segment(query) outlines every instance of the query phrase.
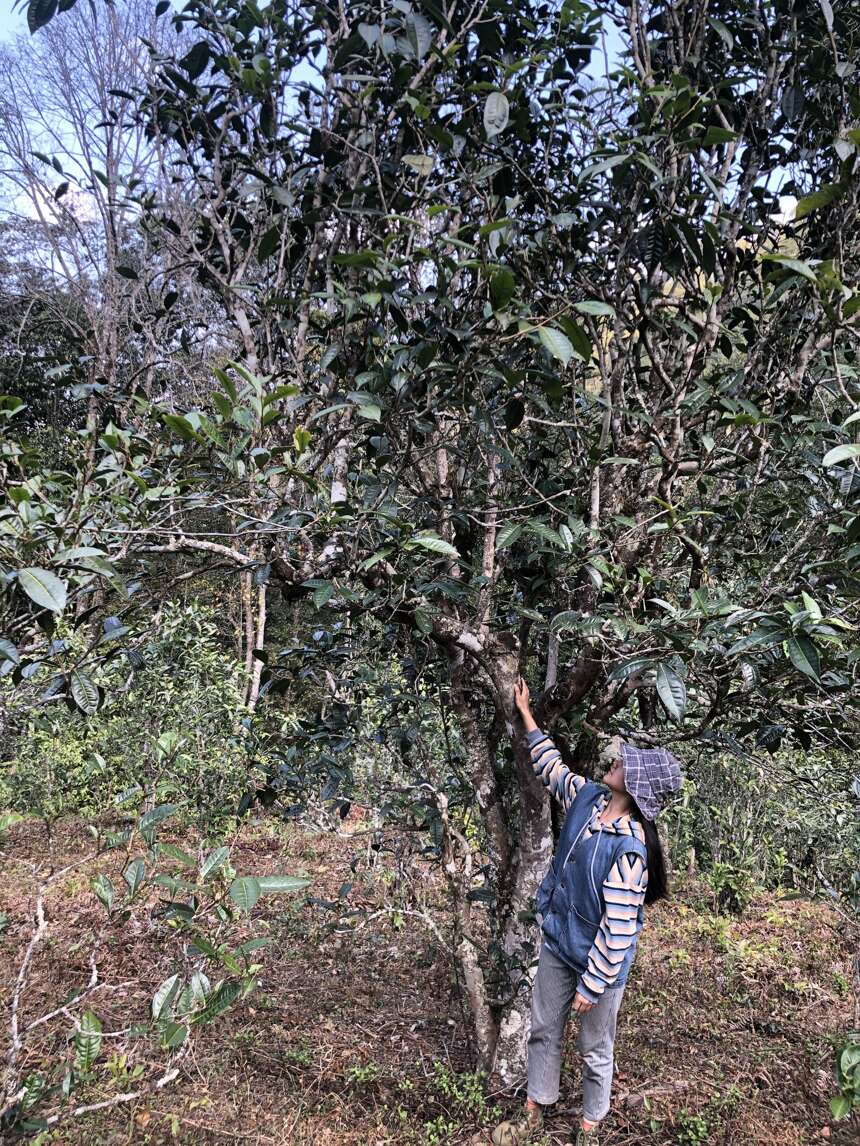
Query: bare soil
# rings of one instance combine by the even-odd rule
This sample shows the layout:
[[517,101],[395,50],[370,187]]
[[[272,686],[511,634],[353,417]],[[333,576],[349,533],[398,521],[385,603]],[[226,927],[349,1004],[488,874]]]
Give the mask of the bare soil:
[[[387,834],[382,851],[372,851],[362,824],[325,834],[270,820],[243,827],[231,859],[240,874],[307,874],[313,898],[340,903],[336,911],[298,896],[264,896],[243,927],[273,940],[260,954],[260,987],[210,1027],[201,1027],[176,1061],[178,1074],[157,1091],[152,1087],[172,1065],[153,1039],[128,1035],[131,1024],[147,1022],[153,991],[175,968],[177,937],[143,914],[105,931],[105,914],[88,885],[95,872],[106,871],[119,883],[110,853],[71,869],[46,896],[46,933],[35,953],[19,1013],[22,1026],[53,1010],[90,979],[94,935],[102,935],[96,952],[99,989],[88,1000],[107,1033],[91,1079],[63,1106],[53,1098],[39,1113],[61,1112],[55,1127],[30,1141],[78,1144],[251,1142],[284,1146],[487,1144],[494,1121],[518,1111],[521,1098],[491,1093],[474,1074],[475,1061],[456,976],[446,950],[444,889],[428,860],[414,854],[414,839]],[[602,1146],[689,1146],[700,1143],[797,1146],[819,1142],[858,1146],[860,1121],[831,1122],[828,1101],[834,1092],[833,1047],[854,1022],[853,965],[858,932],[828,904],[762,893],[740,918],[717,916],[705,882],[678,875],[671,900],[650,907],[619,1018],[613,1110],[603,1125]],[[30,822],[12,828],[0,847],[0,908],[9,919],[0,936],[0,982],[4,1003],[3,1034],[8,1048],[10,1002],[21,961],[32,933],[37,881],[33,869],[45,864],[45,839]],[[20,1060],[21,1071],[59,1079],[71,1057],[72,1007],[29,1031]],[[579,1102],[579,1068],[571,1019],[561,1101],[549,1119],[543,1146],[565,1142]],[[68,825],[56,837],[53,864],[61,867],[87,855],[93,845],[82,825]],[[75,1108],[101,1102],[111,1104],[78,1117]],[[438,932],[421,923],[420,912],[430,911]]]

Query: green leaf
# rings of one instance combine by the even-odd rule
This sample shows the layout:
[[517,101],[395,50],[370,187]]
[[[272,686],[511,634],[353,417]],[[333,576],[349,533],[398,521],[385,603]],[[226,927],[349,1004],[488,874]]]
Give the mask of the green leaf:
[[500,90],[490,93],[485,103],[483,118],[484,127],[488,140],[504,131],[509,121],[509,102],[506,96]]
[[584,328],[568,316],[559,316],[559,322],[570,341],[575,355],[586,363],[590,361],[592,354],[592,345],[589,337]]
[[623,154],[615,154],[585,167],[581,172],[578,179],[579,184],[598,175],[628,161],[630,156]]
[[432,44],[433,32],[432,26],[424,16],[418,13],[412,13],[407,17],[406,24],[407,39],[415,55],[416,60],[420,63],[428,53]]
[[495,271],[490,281],[490,293],[492,305],[494,311],[504,310],[515,294],[516,288],[516,280],[511,270],[506,267],[502,267]]
[[82,1014],[79,1027],[74,1036],[75,1060],[75,1069],[81,1074],[87,1074],[92,1068],[100,1052],[102,1041],[102,1025],[99,1019],[90,1009]]
[[171,1050],[176,1049],[184,1043],[189,1031],[189,1027],[184,1024],[177,1023],[171,1020],[164,1023],[163,1027],[161,1028],[160,1045],[163,1050]]
[[670,666],[662,662],[657,666],[656,681],[656,687],[658,696],[671,719],[677,723],[681,723],[687,704],[687,695],[685,683]]
[[5,639],[0,639],[0,658],[11,662],[16,665],[20,663],[20,657],[14,643]]
[[822,460],[822,465],[826,467],[832,466],[844,461],[855,458],[860,458],[860,443],[852,443],[835,447],[826,453]]
[[762,261],[771,262],[787,268],[799,275],[814,283],[818,282],[814,271],[806,262],[785,256],[769,254],[761,255]]
[[707,23],[714,29],[725,44],[729,51],[732,51],[734,47],[734,39],[732,33],[724,22],[712,16],[707,16]]
[[27,20],[29,32],[33,34],[51,20],[57,11],[58,0],[30,0],[27,11]]
[[403,544],[405,549],[412,549],[418,547],[458,560],[460,555],[455,547],[438,536],[429,535],[416,535]]
[[844,189],[842,184],[829,184],[797,201],[794,218],[798,220],[814,211],[830,204],[840,196]]
[[236,879],[231,885],[229,892],[230,897],[242,912],[249,912],[254,906],[261,895],[261,888],[259,880],[252,876],[244,876]]
[[281,233],[281,229],[279,225],[275,225],[268,229],[262,237],[258,246],[257,257],[260,263],[265,262],[278,248],[280,244]]
[[98,710],[100,699],[98,688],[90,678],[78,669],[70,674],[70,689],[72,697],[80,710],[88,715],[92,715]]
[[187,72],[189,79],[193,81],[201,75],[209,62],[210,54],[209,44],[205,41],[198,41],[179,61],[179,66]]
[[615,317],[615,309],[610,305],[597,300],[585,300],[574,304],[574,309],[583,314],[595,316],[600,316]]
[[262,894],[283,893],[292,893],[310,885],[311,880],[284,875],[259,876],[257,880]]
[[130,895],[133,896],[141,885],[145,876],[145,864],[142,858],[135,858],[129,865],[123,874],[126,882],[129,888]]
[[200,873],[202,879],[205,880],[214,872],[224,864],[229,857],[229,850],[226,846],[222,846],[215,849],[208,855],[201,866]]
[[731,130],[716,126],[709,126],[706,130],[702,143],[704,147],[710,147],[723,144],[734,141],[738,138],[738,134]]
[[157,807],[145,813],[140,819],[138,826],[140,831],[148,831],[155,827],[174,814],[179,805],[171,804],[157,806]]
[[582,613],[577,611],[563,611],[554,615],[550,623],[550,633],[555,636],[562,631],[568,629],[574,629],[582,622],[583,618]]
[[181,415],[167,413],[162,415],[162,420],[166,426],[184,440],[189,441],[195,440],[199,442],[203,440],[202,436],[196,432],[190,421],[185,417]]
[[850,1098],[845,1095],[839,1095],[831,1098],[829,1103],[832,1115],[835,1120],[840,1120],[846,1118],[851,1112],[852,1103]]
[[105,874],[98,874],[91,882],[91,889],[103,905],[110,911],[115,897],[115,891],[111,881]]
[[196,862],[192,856],[177,846],[169,842],[159,842],[158,846],[158,855],[165,855],[180,862],[188,867],[196,867]]
[[205,1008],[192,1019],[192,1023],[207,1023],[218,1017],[229,1009],[241,992],[242,984],[238,982],[222,983],[211,995]]
[[551,356],[561,361],[563,365],[567,365],[574,353],[573,347],[567,336],[557,329],[542,325],[538,330],[539,339]]
[[817,682],[819,678],[820,663],[817,650],[809,638],[803,635],[799,635],[786,640],[785,647],[789,658],[797,669]]
[[17,574],[18,583],[27,595],[39,606],[58,613],[62,612],[67,602],[67,585],[50,571],[37,567],[27,567],[19,570]]
[[810,619],[814,622],[819,622],[822,618],[822,612],[820,607],[816,601],[805,591],[801,591],[801,595],[805,608],[809,615]]
[[179,993],[182,983],[181,975],[176,973],[163,981],[154,994],[151,1005],[152,1016],[156,1020],[168,1020],[172,1018],[173,1010],[173,1005]]
[[507,523],[498,533],[496,539],[496,549],[500,550],[514,543],[522,533],[524,526],[520,523]]
[[317,587],[312,594],[312,599],[315,606],[318,609],[322,608],[331,598],[335,591],[334,583],[328,582]]

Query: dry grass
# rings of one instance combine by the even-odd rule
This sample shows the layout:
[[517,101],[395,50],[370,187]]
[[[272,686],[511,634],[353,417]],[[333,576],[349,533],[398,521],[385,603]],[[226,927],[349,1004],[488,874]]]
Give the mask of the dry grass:
[[[490,1140],[483,1131],[500,1112],[514,1110],[519,1100],[494,1096],[485,1101],[467,1076],[475,1066],[455,976],[441,944],[409,916],[383,915],[349,935],[333,932],[334,913],[296,898],[261,899],[247,927],[274,940],[261,954],[261,986],[245,1004],[199,1034],[179,1062],[179,1076],[155,1094],[147,1087],[165,1072],[165,1057],[149,1039],[107,1038],[91,1083],[73,1096],[72,1105],[107,1100],[144,1085],[144,1096],[76,1119],[67,1117],[43,1141],[70,1144],[250,1142],[286,1146],[461,1143]],[[852,1024],[851,939],[842,919],[824,904],[759,896],[739,921],[712,915],[704,886],[688,880],[677,887],[674,899],[650,910],[619,1018],[613,1110],[604,1125],[604,1146],[723,1143],[733,1146],[794,1146],[826,1140],[844,1146],[860,1141],[858,1122],[829,1124],[828,1100],[833,1088],[832,1040]],[[242,874],[280,872],[309,875],[315,897],[335,899],[344,880],[354,883],[345,902],[374,911],[403,893],[390,853],[383,851],[371,868],[362,835],[313,834],[270,821],[243,829],[232,860]],[[47,897],[48,935],[37,952],[22,1014],[25,1022],[47,1011],[89,978],[93,936],[103,929],[104,913],[89,889],[89,876],[109,862],[103,858],[68,874]],[[90,1003],[109,1032],[147,1019],[151,994],[171,970],[175,943],[141,913],[127,924],[104,932],[98,954],[99,989]],[[30,862],[41,859],[33,828],[23,823],[10,832],[4,847],[0,907],[10,918],[0,938],[0,975],[6,1000],[31,931],[34,883]],[[70,1058],[69,1020],[34,1029],[20,1065],[27,1071],[53,1071]],[[563,1142],[578,1099],[578,1072],[572,1029],[559,1111],[549,1120],[545,1144]],[[59,836],[57,862],[70,862],[88,849],[86,834],[72,826]],[[420,893],[442,905],[442,892],[424,859],[410,860]],[[127,1068],[144,1067],[141,1082],[131,1083],[106,1061],[119,1052],[127,1054]]]

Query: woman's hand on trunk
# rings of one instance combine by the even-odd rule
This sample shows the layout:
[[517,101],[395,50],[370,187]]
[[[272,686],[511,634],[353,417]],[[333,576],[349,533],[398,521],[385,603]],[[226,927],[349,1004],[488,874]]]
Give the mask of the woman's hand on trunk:
[[518,677],[517,681],[514,685],[513,693],[515,705],[522,715],[524,715],[529,712],[529,700],[530,696],[528,686],[522,677]]

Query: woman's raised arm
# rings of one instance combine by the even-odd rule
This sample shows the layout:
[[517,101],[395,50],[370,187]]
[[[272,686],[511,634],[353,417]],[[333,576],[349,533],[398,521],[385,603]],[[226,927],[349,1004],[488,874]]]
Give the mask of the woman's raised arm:
[[520,679],[514,688],[514,699],[526,728],[526,741],[529,747],[532,765],[535,772],[549,789],[551,794],[560,801],[565,811],[569,808],[582,788],[587,782],[586,778],[575,773],[563,763],[559,751],[549,736],[538,727],[530,711],[528,686]]

